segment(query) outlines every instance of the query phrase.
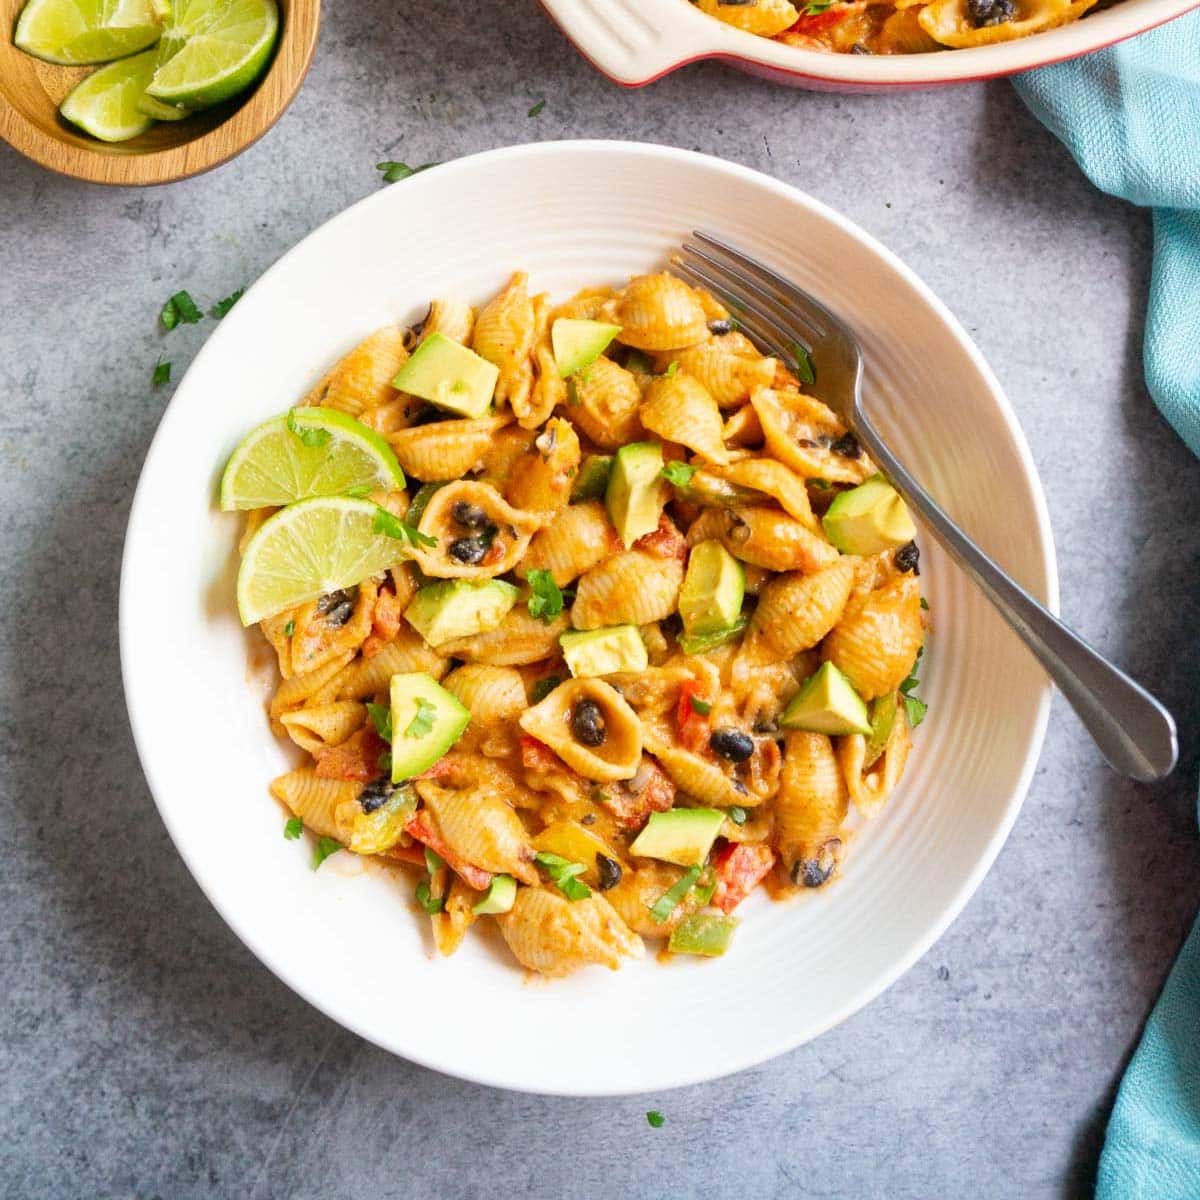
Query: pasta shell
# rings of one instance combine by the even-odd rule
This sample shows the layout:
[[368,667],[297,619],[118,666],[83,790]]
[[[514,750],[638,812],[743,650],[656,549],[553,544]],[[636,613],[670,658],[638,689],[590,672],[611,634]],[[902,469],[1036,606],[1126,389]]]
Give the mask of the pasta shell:
[[493,436],[484,454],[482,471],[478,481],[489,483],[503,493],[516,468],[516,464],[531,447],[536,435],[535,431],[527,430],[511,423]]
[[723,422],[716,402],[699,381],[681,370],[670,377],[661,376],[654,379],[647,389],[640,411],[642,425],[665,440],[682,444],[714,464],[726,464],[729,460],[729,454],[722,440]]
[[820,478],[828,481],[858,484],[875,471],[865,453],[854,459],[834,452],[829,445],[846,434],[845,428],[828,408],[816,400],[800,393],[760,389],[752,394],[751,402],[759,418],[767,448],[772,455],[804,478]]
[[[437,540],[435,545],[419,545],[413,549],[413,558],[425,574],[438,578],[491,578],[511,570],[522,557],[532,536],[542,524],[539,516],[514,509],[491,485],[467,480],[460,480],[444,485],[433,494],[420,517],[417,528],[421,534]],[[459,503],[483,510],[495,531],[484,558],[476,563],[466,563],[455,558],[451,551],[458,540],[469,536],[473,533],[455,520],[453,511]]]
[[473,308],[463,300],[455,298],[440,298],[432,301],[421,331],[420,341],[422,342],[436,332],[463,345],[470,345],[475,323],[475,313]]
[[725,423],[723,431],[723,439],[727,446],[739,448],[761,446],[764,440],[763,430],[757,413],[752,405],[746,405],[736,411]]
[[461,878],[454,876],[451,881],[442,912],[433,914],[431,922],[435,946],[440,956],[449,957],[458,949],[467,931],[477,918],[472,910],[482,895],[469,887]]
[[521,674],[511,667],[498,667],[481,664],[468,664],[451,671],[443,681],[443,686],[458,698],[461,703],[470,710],[474,724],[514,721],[527,708],[527,698]]
[[874,592],[853,596],[847,604],[843,615],[825,641],[824,657],[844,673],[864,701],[895,690],[911,671],[924,636],[921,617],[919,584],[913,575],[899,576]]
[[282,714],[280,720],[292,741],[312,755],[326,747],[341,744],[363,725],[366,719],[366,708],[362,703],[347,701],[309,707]]
[[613,289],[608,287],[596,287],[582,290],[570,299],[553,310],[550,316],[550,322],[559,319],[572,319],[595,320],[600,316],[603,306],[613,295]]
[[695,0],[700,10],[735,28],[764,37],[772,38],[788,29],[799,19],[800,13],[786,0],[758,0],[753,4],[731,5],[721,0]]
[[556,407],[567,402],[568,394],[568,385],[559,372],[547,329],[543,328],[533,350],[534,373],[535,377],[530,398],[528,412],[518,415],[519,423],[526,428],[536,428],[544,423]]
[[471,662],[500,666],[529,664],[557,656],[559,650],[558,637],[570,627],[567,617],[564,613],[547,624],[530,616],[524,604],[511,609],[500,626],[491,631],[442,643],[439,649],[443,655]]
[[419,779],[414,786],[436,821],[436,830],[457,857],[472,865],[494,874],[506,873],[528,884],[537,884],[539,877],[534,862],[535,852],[524,826],[515,811],[503,800],[487,789],[473,788],[459,790],[442,787],[431,780]]
[[766,458],[746,458],[723,467],[714,469],[714,473],[732,484],[761,492],[777,501],[788,514],[816,533],[821,531],[820,523],[813,513],[804,480],[779,461]]
[[608,517],[604,503],[598,500],[577,503],[567,507],[533,537],[528,550],[516,569],[518,576],[527,577],[531,569],[549,570],[557,586],[562,587],[621,550],[620,540]]
[[1094,6],[1097,0],[1026,0],[1018,6],[1016,18],[991,25],[978,26],[969,18],[965,0],[935,0],[920,10],[919,21],[924,31],[939,45],[961,48],[992,44],[1023,37],[1076,20]]
[[312,767],[303,767],[276,778],[270,785],[271,793],[286,805],[293,815],[300,818],[306,827],[319,837],[339,837],[340,831],[335,815],[339,806],[348,801],[354,802],[363,785],[357,782],[319,778]]
[[525,453],[516,460],[504,493],[509,503],[519,509],[539,513],[545,521],[567,507],[581,457],[579,438],[571,424],[559,418],[552,418]]
[[358,418],[364,411],[394,400],[398,394],[391,382],[408,358],[404,326],[392,325],[377,330],[342,358],[300,403],[336,409]]
[[651,274],[635,277],[604,307],[603,317],[623,327],[617,339],[625,345],[648,351],[679,349],[703,341],[708,337],[707,317],[697,292],[677,277],[665,274]]
[[322,688],[319,695],[322,702],[350,699],[365,700],[387,690],[392,674],[423,672],[439,680],[449,665],[440,655],[427,646],[418,633],[405,626],[379,653],[369,658],[359,658],[345,667]]
[[838,551],[820,535],[798,520],[776,509],[764,507],[746,507],[737,509],[707,509],[688,529],[688,540],[691,545],[714,538],[718,539],[731,554],[743,561],[774,571],[815,571],[838,559]]
[[[524,713],[519,722],[523,730],[546,745],[584,778],[602,782],[630,779],[636,774],[641,762],[642,732],[637,716],[618,692],[608,684],[597,679],[583,678],[566,680],[542,701]],[[583,700],[591,700],[600,707],[606,736],[599,746],[586,746],[576,739],[572,727],[572,716],[576,706]]]
[[750,345],[750,355],[737,351],[729,343],[735,334],[676,351],[673,355],[659,355],[657,365],[660,371],[668,370],[670,360],[677,362],[679,372],[685,373],[698,381],[722,410],[747,404],[754,389],[772,386],[776,372],[776,359],[761,356]]
[[281,683],[270,703],[269,711],[272,718],[279,718],[284,711],[297,707],[320,693],[347,667],[354,655],[353,651],[346,652],[309,673],[293,676]]
[[636,376],[610,359],[601,356],[590,367],[572,376],[567,384],[566,416],[600,449],[616,449],[641,437],[643,430],[639,415],[642,393]]
[[620,624],[641,625],[666,618],[676,610],[684,572],[683,563],[674,558],[663,559],[638,548],[616,555],[584,573],[579,579],[570,619],[575,629],[591,629]]
[[370,632],[378,587],[373,580],[366,580],[358,587],[354,596],[354,607],[350,618],[339,626],[328,623],[319,603],[314,601],[303,606],[298,616],[293,618],[291,640],[291,667],[296,673],[307,673],[334,659],[341,657],[346,651],[359,649]]
[[423,481],[457,479],[480,468],[492,441],[498,432],[510,419],[506,414],[474,420],[443,420],[399,430],[387,437],[388,442],[405,472]]
[[476,319],[472,349],[500,369],[494,397],[497,403],[508,403],[518,417],[525,412],[533,382],[531,355],[537,335],[537,314],[527,289],[528,275],[522,271],[513,275],[507,287],[480,310]]
[[550,976],[563,976],[584,966],[595,964],[618,969],[623,957],[642,958],[645,944],[625,924],[604,897],[595,893],[587,899],[571,902],[555,890],[539,887],[519,889],[512,909],[496,918],[501,933],[515,957],[525,968]]
[[823,569],[812,574],[790,573],[779,576],[761,589],[758,604],[750,623],[747,638],[760,642],[774,660],[788,659],[820,642],[839,621],[849,599],[854,570],[852,560],[841,557]]
[[781,785],[774,802],[778,845],[785,869],[794,883],[813,888],[824,884],[834,873],[843,853],[840,830],[848,808],[848,793],[830,738],[822,734],[791,732],[785,738]]
[[647,723],[644,728],[643,737],[647,751],[652,754],[680,791],[707,806],[726,807],[737,805],[748,807],[761,803],[761,798],[736,785],[734,779],[727,775],[713,762],[675,745],[662,731]]
[[849,735],[838,740],[837,754],[850,799],[863,817],[870,819],[877,815],[900,780],[912,744],[903,704],[897,704],[891,731],[881,756],[870,764],[866,763],[867,738],[860,734]]

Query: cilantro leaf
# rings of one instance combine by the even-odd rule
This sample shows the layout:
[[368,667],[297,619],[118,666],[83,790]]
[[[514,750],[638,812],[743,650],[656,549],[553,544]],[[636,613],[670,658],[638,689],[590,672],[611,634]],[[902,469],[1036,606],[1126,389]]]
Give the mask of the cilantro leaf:
[[647,1120],[650,1126],[657,1129],[662,1127],[665,1119],[662,1113],[656,1110],[651,1110],[646,1113]]
[[329,431],[323,429],[306,427],[298,420],[295,409],[290,409],[286,418],[286,428],[294,435],[307,447],[314,448],[324,445],[331,437]]
[[740,826],[744,824],[747,819],[748,814],[744,808],[740,806],[732,806],[726,810],[728,816],[735,824]]
[[665,922],[684,899],[690,889],[697,881],[701,873],[701,867],[696,865],[691,868],[651,906],[650,913],[653,920],[659,923]]
[[160,321],[166,331],[172,331],[179,323],[194,324],[202,320],[203,315],[188,291],[181,290],[170,297],[164,304],[160,312]]
[[814,384],[816,380],[816,371],[810,352],[797,342],[792,342],[792,349],[796,364],[796,373],[801,382],[810,385]]
[[284,828],[284,837],[288,840],[295,840],[299,839],[303,831],[303,823],[301,819],[297,817],[293,817],[286,822]]
[[678,370],[679,365],[677,361],[673,360],[668,365],[666,369],[663,373],[663,377],[669,379],[674,378]]
[[209,315],[216,319],[220,319],[224,317],[244,294],[246,288],[239,288],[229,295],[216,303],[210,311]]
[[437,714],[436,706],[425,698],[417,698],[416,713],[411,721],[404,731],[404,736],[408,738],[422,738],[432,731]]
[[591,889],[577,877],[586,869],[583,864],[571,862],[561,856],[548,852],[539,852],[534,859],[546,872],[559,891],[570,901],[575,901],[588,898],[591,894]]
[[289,619],[284,628],[284,633],[286,637],[291,638],[295,632],[295,623],[294,619]]
[[319,868],[326,858],[344,848],[337,840],[331,837],[324,836],[318,840],[314,854],[313,870]]
[[422,879],[416,886],[415,894],[417,902],[427,914],[434,915],[443,911],[444,905],[443,897],[432,897],[429,882]]
[[528,112],[529,118],[535,118],[539,116],[546,106],[546,102],[545,98],[541,98],[531,106]]
[[536,704],[543,700],[564,681],[560,675],[549,675],[537,681],[531,691],[531,703]]
[[172,362],[159,359],[156,363],[153,371],[152,382],[155,387],[162,386],[170,382]]
[[391,716],[390,706],[368,702],[366,706],[370,720],[380,738],[390,743],[393,739]]
[[673,485],[680,487],[686,487],[699,468],[679,461],[672,461],[663,466],[660,472],[661,476]]
[[418,165],[414,167],[399,161],[385,161],[376,164],[376,169],[382,172],[383,181],[389,184],[394,183],[441,164],[437,160]]
[[528,572],[527,579],[531,592],[527,605],[530,616],[548,624],[563,611],[564,603],[563,594],[554,580],[551,571],[544,569],[533,569]]
[[703,700],[696,696],[692,695],[689,698],[689,704],[693,713],[703,716],[709,715],[712,706],[710,702]]
[[444,859],[435,851],[426,846],[423,852],[426,865],[428,871],[431,875],[443,868],[446,864]]
[[903,695],[903,701],[909,726],[914,729],[922,723],[928,711],[928,705],[915,696]]
[[929,605],[927,600],[923,595],[920,599],[920,605],[921,609],[925,611],[929,611]]
[[435,547],[438,543],[437,538],[422,533],[416,528],[406,523],[381,506],[377,506],[373,529],[374,533],[381,533],[398,540],[407,540],[412,547],[426,546]]
[[832,7],[834,0],[811,0],[803,9],[803,15],[810,16],[820,15]]

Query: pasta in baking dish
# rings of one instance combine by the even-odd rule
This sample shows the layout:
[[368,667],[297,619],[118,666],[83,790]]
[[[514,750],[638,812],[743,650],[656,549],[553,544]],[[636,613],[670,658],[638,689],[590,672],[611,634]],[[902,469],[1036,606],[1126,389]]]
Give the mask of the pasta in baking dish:
[[863,54],[908,54],[985,45],[1016,39],[1072,22],[1090,10],[1098,0],[831,0],[811,0],[794,4],[789,0],[691,0],[700,10],[733,27],[790,45],[811,50]]
[[[924,704],[913,694],[926,625],[913,526],[902,500],[821,400],[811,360],[798,346],[789,360],[763,355],[717,298],[665,273],[638,276],[619,288],[591,288],[556,306],[520,273],[478,310],[456,299],[435,299],[422,323],[379,329],[343,358],[288,415],[287,428],[318,448],[303,422],[323,419],[389,446],[406,483],[337,502],[377,509],[384,533],[402,532],[392,566],[264,616],[258,625],[277,656],[280,680],[268,710],[273,729],[303,751],[303,763],[270,784],[289,814],[288,836],[307,830],[323,855],[341,849],[413,876],[417,906],[429,914],[436,951],[451,955],[473,923],[493,921],[519,964],[547,976],[644,955],[644,939],[664,939],[671,953],[718,957],[729,946],[739,905],[760,886],[774,899],[825,887],[840,873],[855,824],[878,813],[899,781]],[[244,553],[290,508],[250,503]]]

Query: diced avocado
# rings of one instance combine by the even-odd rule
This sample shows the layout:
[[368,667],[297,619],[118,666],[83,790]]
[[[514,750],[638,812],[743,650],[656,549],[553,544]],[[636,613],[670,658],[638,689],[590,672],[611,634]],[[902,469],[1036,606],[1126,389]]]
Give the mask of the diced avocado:
[[699,913],[693,913],[684,917],[671,933],[668,945],[669,952],[712,957],[719,957],[725,953],[733,933],[739,923],[736,917]]
[[647,649],[638,629],[632,624],[585,631],[563,633],[559,639],[564,659],[575,678],[601,676],[617,672],[642,672],[648,667]]
[[890,737],[894,725],[897,708],[896,692],[889,692],[874,699],[870,705],[870,718],[871,730],[867,742],[863,766],[864,771],[874,764],[882,753]]
[[470,713],[455,696],[443,688],[429,675],[422,673],[392,675],[390,686],[392,733],[392,782],[398,783],[416,776],[437,762],[459,738],[469,723]]
[[574,481],[570,499],[574,502],[603,498],[605,494],[612,469],[613,456],[589,454],[583,460]]
[[655,442],[641,442],[624,445],[616,453],[605,497],[606,506],[611,519],[626,549],[643,536],[656,530],[666,498],[666,485],[660,474],[664,464],[661,444]]
[[718,540],[707,540],[691,548],[679,597],[678,609],[683,622],[685,635],[689,637],[703,637],[731,627],[736,623],[741,612],[745,589],[745,569]]
[[483,899],[474,906],[472,910],[475,915],[500,914],[510,911],[515,901],[517,887],[515,878],[506,874],[493,875]]
[[653,812],[629,851],[636,856],[653,858],[683,866],[695,866],[704,862],[718,834],[725,817],[725,813],[712,809],[675,808],[664,812]]
[[590,320],[561,318],[555,321],[551,328],[551,340],[554,355],[560,376],[565,378],[589,366],[598,359],[614,338],[622,330],[620,326]]
[[833,545],[845,554],[870,555],[901,546],[913,540],[916,530],[905,504],[893,487],[880,475],[875,475],[857,487],[841,493],[833,500],[822,519],[824,531]]
[[742,635],[749,622],[749,614],[741,613],[732,626],[708,634],[691,636],[684,634],[678,638],[678,646],[686,655],[696,655],[705,653],[724,645]]
[[800,690],[784,710],[779,722],[783,727],[834,736],[853,734],[871,734],[871,724],[866,705],[856,692],[844,674],[831,662],[826,662],[802,685]]
[[496,366],[467,348],[440,333],[435,332],[423,341],[392,381],[397,389],[426,400],[444,410],[470,418],[480,418],[488,412],[500,371]]
[[498,627],[520,596],[519,588],[500,580],[475,581],[458,579],[441,581],[421,588],[405,609],[405,617],[431,647],[435,647],[447,641],[489,631]]

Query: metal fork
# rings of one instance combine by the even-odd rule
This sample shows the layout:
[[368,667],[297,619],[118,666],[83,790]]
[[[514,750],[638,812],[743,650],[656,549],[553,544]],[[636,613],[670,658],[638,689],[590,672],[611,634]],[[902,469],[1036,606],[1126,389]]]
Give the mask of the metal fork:
[[809,294],[757,260],[709,233],[693,232],[698,245],[686,242],[672,263],[679,274],[736,304],[738,324],[766,351],[797,366],[797,344],[817,367],[821,399],[839,416],[906,501],[1030,649],[1074,709],[1109,764],[1120,773],[1147,782],[1163,778],[1173,770],[1178,752],[1175,722],[1163,705],[1132,679],[1089,646],[1006,574],[942,509],[889,449],[862,407],[862,352],[850,327]]

